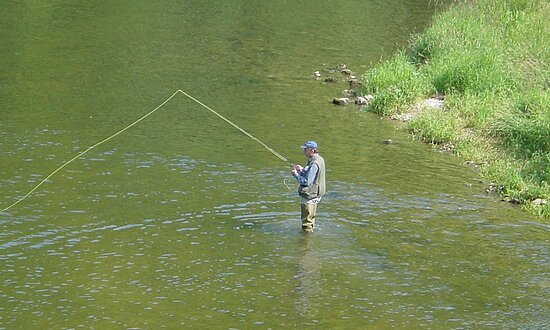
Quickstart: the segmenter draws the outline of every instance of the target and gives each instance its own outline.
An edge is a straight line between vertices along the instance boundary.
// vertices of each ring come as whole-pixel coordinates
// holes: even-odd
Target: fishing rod
[[[176,95],[180,93],[184,95],[200,105],[226,122],[248,137],[260,144],[278,158],[283,161],[292,166],[295,165],[286,158],[263,142],[246,131],[196,98],[182,90],[178,89],[169,97],[155,108],[125,127],[106,138],[89,147],[64,163],[53,171],[36,185],[28,192],[20,198],[5,208],[0,211],[0,213],[4,213],[24,200],[28,197],[42,185],[63,168],[84,155],[93,149],[116,137],[145,119],[161,108],[167,103]],[[288,188],[285,181],[285,186]]]

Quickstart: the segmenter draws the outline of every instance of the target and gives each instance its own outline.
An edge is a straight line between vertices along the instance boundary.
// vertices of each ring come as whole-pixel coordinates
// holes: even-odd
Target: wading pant
[[[305,204],[301,204],[301,214],[302,228],[303,230],[308,232],[312,232],[314,227],[316,215],[317,203],[309,203]]]

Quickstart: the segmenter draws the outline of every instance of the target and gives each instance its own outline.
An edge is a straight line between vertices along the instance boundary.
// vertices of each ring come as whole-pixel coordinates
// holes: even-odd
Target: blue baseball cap
[[[313,149],[317,149],[318,148],[318,144],[314,141],[308,141],[303,145],[300,147],[303,149],[309,148]]]

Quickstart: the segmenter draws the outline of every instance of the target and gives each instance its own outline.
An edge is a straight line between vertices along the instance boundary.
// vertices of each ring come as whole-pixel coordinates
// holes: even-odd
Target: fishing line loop
[[[89,147],[64,163],[53,171],[36,185],[28,192],[13,203],[1,210],[0,213],[4,213],[24,200],[40,187],[42,185],[63,168],[84,155],[93,149],[116,137],[145,119],[161,108],[179,93],[184,95],[208,110],[247,136],[260,144],[278,158],[283,161],[291,165],[293,165],[290,161],[270,147],[231,121],[208,106],[196,98],[182,90],[178,89],[169,97],[155,108],[125,127],[113,134]]]

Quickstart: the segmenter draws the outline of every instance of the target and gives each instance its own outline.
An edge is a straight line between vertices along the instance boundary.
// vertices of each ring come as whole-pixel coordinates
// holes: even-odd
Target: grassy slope
[[[368,71],[363,77],[364,85],[362,93],[375,95],[375,99],[366,109],[385,115],[406,112],[420,100],[436,94],[445,95],[445,109],[427,109],[407,126],[415,136],[434,143],[454,145],[458,155],[482,165],[481,173],[501,194],[514,201],[518,201],[535,213],[550,218],[550,98],[549,85],[550,31],[547,19],[550,15],[550,0],[471,0],[458,3],[434,19],[432,26],[422,34],[413,37],[409,46],[389,60]],[[541,200],[545,200],[547,205],[535,205]]]

